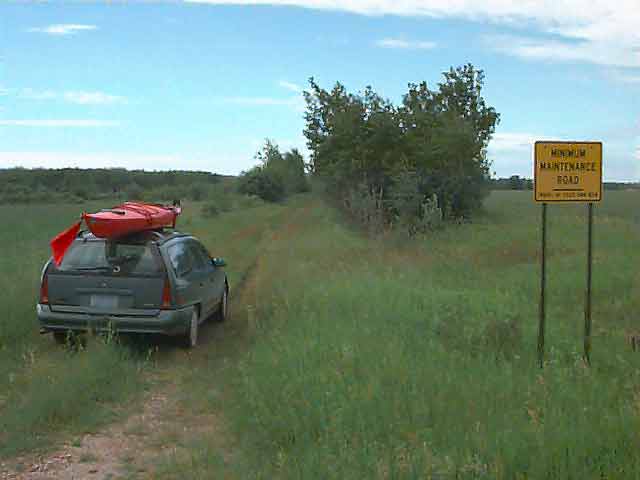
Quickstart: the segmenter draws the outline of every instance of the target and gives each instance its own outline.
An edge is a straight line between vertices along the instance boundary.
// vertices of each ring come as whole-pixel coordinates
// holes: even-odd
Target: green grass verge
[[[234,386],[224,402],[212,406],[227,412],[242,443],[240,461],[228,468],[241,478],[434,478],[447,474],[465,478],[637,478],[640,473],[638,457],[638,360],[625,338],[633,330],[640,301],[637,262],[632,262],[640,235],[637,213],[632,208],[640,199],[637,192],[610,192],[596,211],[594,275],[594,311],[593,368],[586,368],[581,358],[586,231],[584,207],[556,206],[550,208],[547,361],[543,371],[536,366],[539,212],[527,193],[503,192],[492,194],[483,217],[475,224],[455,226],[411,242],[397,238],[369,241],[337,222],[335,213],[319,204],[300,220],[296,234],[273,243],[265,254],[260,274],[263,287],[257,294],[255,345],[226,379]]]

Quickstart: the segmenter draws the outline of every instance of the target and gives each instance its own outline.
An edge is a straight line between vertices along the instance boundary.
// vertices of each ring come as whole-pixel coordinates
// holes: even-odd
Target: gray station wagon
[[[146,231],[122,239],[107,241],[84,231],[79,233],[58,267],[50,258],[42,270],[40,297],[36,312],[43,332],[52,332],[57,342],[64,343],[69,332],[86,331],[161,334],[181,337],[188,348],[197,345],[199,324],[212,315],[223,322],[228,314],[229,285],[224,271],[225,261],[211,257],[202,243],[193,236],[173,231]]]

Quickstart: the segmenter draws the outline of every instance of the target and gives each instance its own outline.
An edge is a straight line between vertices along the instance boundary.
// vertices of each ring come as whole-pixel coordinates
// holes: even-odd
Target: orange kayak
[[[175,227],[176,220],[181,211],[180,206],[168,206],[138,202],[126,202],[121,205],[95,213],[83,213],[80,220],[66,230],[60,233],[50,241],[52,256],[56,265],[60,265],[66,252],[76,237],[84,220],[91,232],[97,237],[112,239],[125,236],[131,233],[165,227]]]
[[[97,237],[106,238],[118,238],[136,232],[156,229],[164,227],[175,227],[177,217],[181,212],[180,207],[168,206],[138,202],[126,202],[118,206],[95,213],[84,213],[82,217],[90,231]]]

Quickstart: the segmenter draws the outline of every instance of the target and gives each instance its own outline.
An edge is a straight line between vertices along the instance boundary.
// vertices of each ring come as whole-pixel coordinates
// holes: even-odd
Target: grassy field
[[[399,236],[370,241],[345,225],[337,214],[318,201],[309,203],[309,209],[263,251],[257,276],[256,305],[248,305],[257,334],[255,344],[226,378],[227,396],[210,407],[227,413],[241,441],[239,461],[226,466],[225,474],[243,478],[442,478],[447,474],[464,478],[637,478],[640,474],[638,458],[638,354],[631,351],[626,335],[636,331],[640,281],[635,248],[640,238],[640,218],[633,207],[640,199],[638,192],[611,192],[596,210],[594,273],[594,329],[592,367],[587,369],[582,359],[582,343],[586,234],[585,207],[552,206],[549,213],[547,360],[543,371],[535,364],[539,274],[539,211],[526,192],[499,192],[488,199],[485,215],[474,224],[460,225],[408,243]],[[199,478],[207,478],[216,449],[202,442],[193,457],[172,471],[188,468]]]
[[[214,432],[191,440],[189,456],[157,453],[152,478],[210,478],[212,470],[232,478],[440,478],[447,474],[468,478],[635,478],[640,476],[638,456],[640,419],[638,354],[631,351],[627,337],[636,332],[640,282],[636,250],[640,235],[639,192],[607,192],[603,204],[596,206],[593,299],[594,333],[591,369],[581,361],[586,243],[585,207],[553,206],[549,207],[547,361],[543,371],[535,365],[539,274],[539,211],[527,192],[496,192],[487,200],[485,213],[472,224],[457,225],[412,241],[397,235],[368,239],[316,196],[299,196],[280,206],[266,206],[224,214],[212,220],[200,217],[194,204],[181,227],[200,236],[213,252],[227,258],[234,297],[232,324],[244,326],[201,346],[191,358],[94,341],[83,351],[70,354],[38,335],[33,306],[37,295],[39,269],[47,254],[47,240],[77,216],[77,206],[0,208],[4,254],[1,258],[0,303],[6,311],[0,330],[0,455],[6,456],[54,442],[59,437],[93,428],[126,412],[121,408],[150,386],[144,380],[161,369],[179,380],[183,409],[223,414],[231,428],[223,441]],[[233,448],[233,456],[221,455],[221,448]]]

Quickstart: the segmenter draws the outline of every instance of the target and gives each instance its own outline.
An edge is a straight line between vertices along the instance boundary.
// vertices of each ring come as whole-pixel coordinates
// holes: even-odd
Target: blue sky
[[[640,7],[636,0],[542,0],[522,3],[505,0],[353,0],[341,2],[334,0],[207,0],[198,3],[142,4],[0,4],[0,167],[119,166],[150,169],[197,169],[234,175],[256,163],[252,156],[267,136],[284,148],[305,148],[302,91],[311,75],[326,88],[338,80],[354,91],[371,84],[378,93],[399,103],[408,82],[426,81],[434,87],[445,69],[469,62],[486,71],[485,99],[501,113],[502,121],[488,150],[497,176],[532,176],[532,143],[537,139],[603,140],[605,179],[640,181]]]

